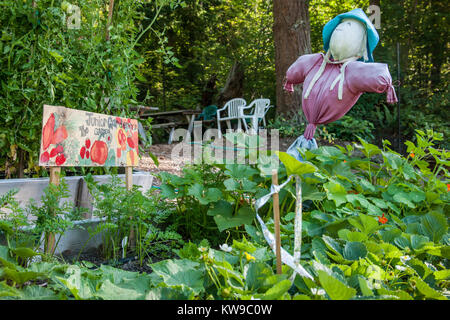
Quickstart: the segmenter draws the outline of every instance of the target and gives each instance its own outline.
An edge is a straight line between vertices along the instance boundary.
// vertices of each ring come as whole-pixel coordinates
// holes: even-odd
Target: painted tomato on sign
[[[39,161],[40,166],[137,166],[139,162],[138,139],[138,124],[137,120],[106,115],[62,107],[44,105],[40,156]]]

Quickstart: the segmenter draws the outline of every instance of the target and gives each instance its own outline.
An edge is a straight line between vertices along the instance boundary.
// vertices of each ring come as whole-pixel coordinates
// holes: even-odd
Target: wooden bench
[[[188,135],[190,135],[192,131],[195,117],[202,112],[198,110],[173,110],[169,111],[160,112],[152,113],[144,112],[139,116],[144,119],[150,117],[154,119],[159,122],[152,124],[152,129],[166,128],[170,128],[168,144],[172,144],[175,129],[179,126],[187,126]],[[175,118],[180,120],[178,121],[170,121]],[[182,122],[183,117],[187,120]],[[169,122],[162,122],[167,121]]]
[[[173,137],[176,126],[177,127],[184,124],[183,122],[169,122],[167,123],[160,123],[152,125],[152,129],[169,128],[170,128],[168,143],[169,144],[171,144],[173,140]]]

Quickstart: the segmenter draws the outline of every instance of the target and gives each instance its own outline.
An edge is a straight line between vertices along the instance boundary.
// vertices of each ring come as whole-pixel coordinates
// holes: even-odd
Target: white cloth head
[[[341,61],[355,56],[367,58],[367,31],[364,25],[359,20],[348,18],[350,19],[343,19],[341,23],[336,27],[331,36],[329,49],[334,60]]]

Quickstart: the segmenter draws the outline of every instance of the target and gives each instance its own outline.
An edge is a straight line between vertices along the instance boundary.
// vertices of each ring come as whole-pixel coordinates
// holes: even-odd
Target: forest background
[[[432,129],[445,134],[440,147],[448,149],[449,120],[448,111],[449,70],[448,5],[443,1],[403,0],[399,1],[319,0],[302,1],[286,0],[275,1],[265,0],[184,0],[134,1],[130,0],[74,0],[70,3],[58,0],[1,0],[0,5],[0,108],[2,115],[0,122],[0,175],[6,178],[43,175],[45,171],[37,167],[43,104],[57,105],[103,113],[133,117],[132,107],[138,105],[158,107],[162,111],[177,109],[200,109],[211,104],[222,106],[227,97],[224,90],[234,76],[239,80],[238,94],[249,102],[257,97],[269,98],[275,107],[268,113],[269,128],[279,128],[282,134],[296,136],[302,133],[304,121],[299,104],[283,100],[280,91],[280,73],[301,54],[323,51],[322,27],[337,14],[358,8],[368,12],[369,5],[378,5],[380,9],[380,42],[374,52],[375,62],[387,63],[400,97],[400,125],[402,141],[413,140],[414,129]],[[319,131],[319,135],[346,140],[356,140],[356,134],[378,145],[385,138],[396,144],[398,125],[397,105],[387,105],[385,95],[364,94],[345,117]],[[295,47],[291,52],[276,45],[279,35],[292,37]],[[78,28],[69,28],[70,19],[76,13],[71,5],[76,5],[80,10],[81,23]],[[113,2],[112,15],[107,14]]]

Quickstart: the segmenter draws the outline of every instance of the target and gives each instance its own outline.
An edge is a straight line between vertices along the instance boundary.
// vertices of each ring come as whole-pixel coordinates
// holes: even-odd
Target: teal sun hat
[[[369,19],[362,9],[358,8],[345,13],[343,13],[338,15],[326,24],[323,29],[323,37],[324,49],[326,53],[329,49],[330,41],[332,34],[336,27],[340,24],[343,19],[347,19],[352,18],[357,20],[361,22],[365,25],[367,32],[367,50],[368,62],[374,62],[373,56],[373,52],[379,41],[379,36],[374,26]],[[363,61],[363,58],[359,59]]]

